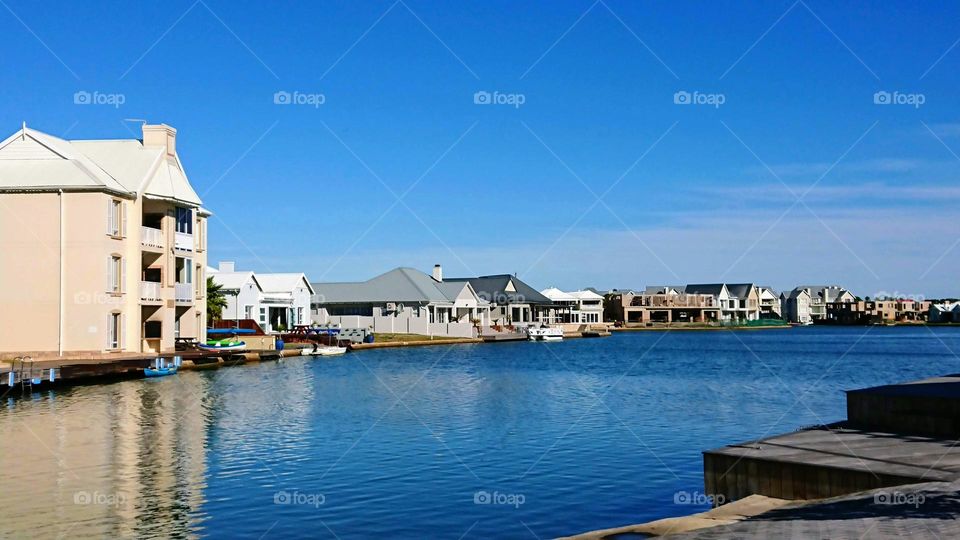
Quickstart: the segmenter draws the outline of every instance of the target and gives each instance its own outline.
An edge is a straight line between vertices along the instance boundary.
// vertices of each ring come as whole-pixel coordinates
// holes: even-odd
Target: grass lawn
[[[459,339],[445,336],[435,336],[431,338],[430,336],[417,334],[391,333],[374,333],[374,343],[399,342],[431,341]]]

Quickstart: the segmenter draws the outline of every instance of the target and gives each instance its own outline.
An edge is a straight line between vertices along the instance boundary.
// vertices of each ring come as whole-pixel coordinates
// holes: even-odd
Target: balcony
[[[162,302],[162,284],[158,282],[141,281],[140,286],[140,299],[145,302]]]
[[[180,303],[193,303],[193,283],[175,283],[175,302]]]
[[[175,237],[175,249],[185,251],[194,251],[194,236],[189,233],[176,232]]]
[[[153,248],[162,250],[164,246],[163,239],[163,230],[151,227],[141,226],[141,245],[145,247]]]

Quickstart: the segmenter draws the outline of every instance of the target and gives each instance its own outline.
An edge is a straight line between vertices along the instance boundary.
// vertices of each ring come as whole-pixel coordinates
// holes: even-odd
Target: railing
[[[682,308],[713,308],[717,305],[713,296],[691,295],[640,295],[633,298],[630,306],[641,307]]]
[[[176,232],[175,237],[175,248],[179,250],[194,251],[194,235],[187,233]]]
[[[193,298],[193,283],[175,283],[175,302],[192,302]]]
[[[162,230],[145,226],[141,226],[141,244],[149,247],[162,248],[164,247],[163,240],[163,234]]]
[[[162,301],[161,288],[161,283],[155,282],[141,281],[140,286],[140,299],[146,301]]]

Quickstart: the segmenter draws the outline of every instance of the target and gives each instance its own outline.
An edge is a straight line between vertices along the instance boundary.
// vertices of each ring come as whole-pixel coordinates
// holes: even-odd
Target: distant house
[[[554,303],[558,308],[541,317],[540,322],[550,324],[569,324],[574,325],[599,323],[603,321],[603,296],[591,290],[581,290],[570,292],[565,292],[555,288],[549,288],[539,292]]]
[[[757,287],[753,284],[692,284],[685,287],[684,292],[688,294],[709,294],[716,298],[720,308],[720,321],[737,322],[749,320],[758,320],[760,316],[760,297]]]
[[[311,324],[310,312],[313,289],[304,273],[272,273],[236,272],[234,262],[220,262],[219,268],[209,273],[215,282],[223,287],[228,305],[222,315],[223,320],[254,319],[267,333],[290,330],[297,326]]]
[[[960,302],[949,302],[951,303],[932,304],[929,309],[928,316],[928,322],[935,323],[960,323]]]
[[[837,285],[805,285],[794,288],[789,295],[784,296],[783,314],[788,321],[805,324],[816,321],[826,321],[828,317],[827,308],[829,304],[855,302],[856,298],[851,292]]]
[[[720,286],[710,292],[686,292],[684,286],[651,286],[640,292],[628,291],[613,291],[605,296],[605,313],[608,320],[626,324],[710,322],[720,321],[720,305],[717,299],[717,294],[727,297],[724,287]]]
[[[765,319],[779,319],[783,318],[783,314],[781,306],[780,296],[773,288],[766,286],[757,286],[759,298],[760,318]]]
[[[453,278],[443,279],[444,282],[463,283],[469,283],[480,298],[490,303],[490,315],[492,324],[528,326],[537,324],[541,317],[549,316],[550,310],[555,308],[554,302],[513,275],[502,274],[467,278]]]
[[[432,276],[415,269],[400,267],[363,282],[314,283],[311,309],[314,321],[321,324],[337,324],[344,328],[365,328],[381,333],[403,333],[460,337],[474,337],[475,328],[490,324],[490,303],[480,297],[469,282],[443,281],[440,267],[436,267]]]

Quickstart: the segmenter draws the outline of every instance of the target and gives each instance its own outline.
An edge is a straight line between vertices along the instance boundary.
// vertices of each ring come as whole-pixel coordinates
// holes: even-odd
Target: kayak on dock
[[[211,339],[202,344],[197,344],[197,349],[212,351],[240,351],[245,349],[246,345],[244,341],[240,341],[235,335],[231,337],[222,339]]]

